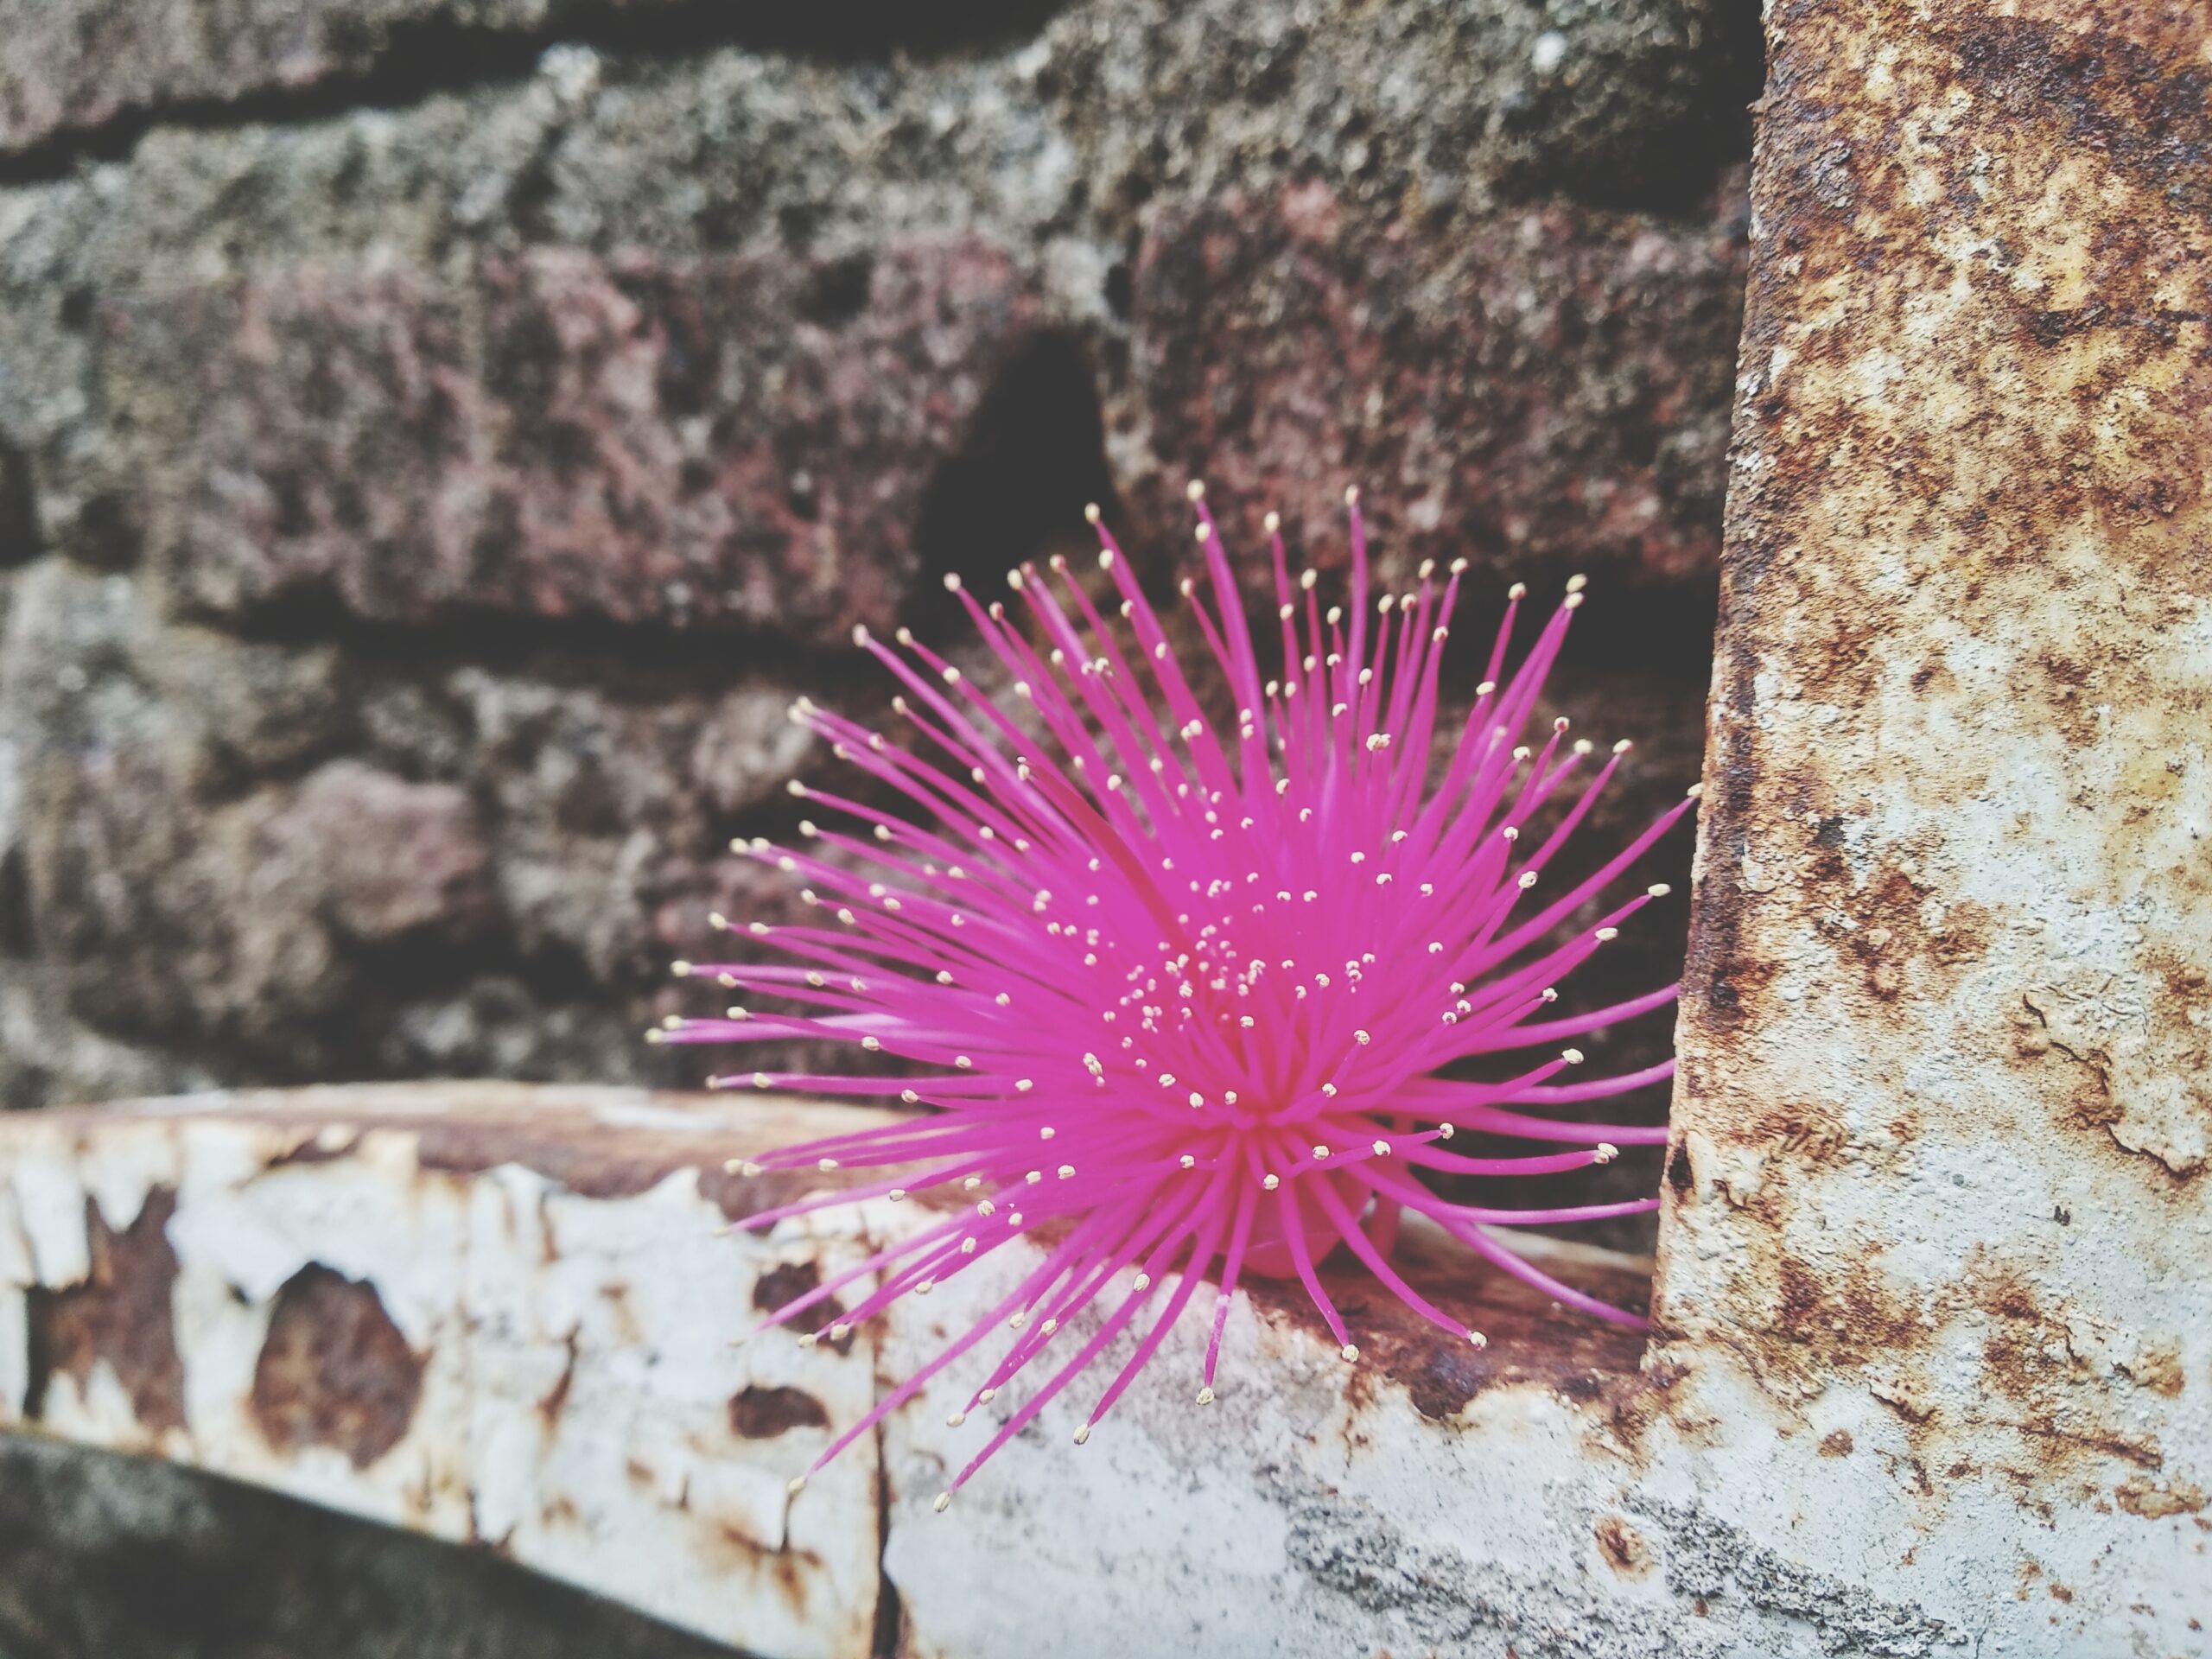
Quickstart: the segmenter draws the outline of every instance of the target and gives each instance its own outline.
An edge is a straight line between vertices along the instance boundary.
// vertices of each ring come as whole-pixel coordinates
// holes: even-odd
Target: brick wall
[[[1344,482],[1368,486],[1389,570],[1445,552],[1540,582],[1587,568],[1599,582],[1571,710],[1647,743],[1644,800],[1673,795],[1695,768],[1741,287],[1756,20],[1737,0],[1396,0],[1344,9],[1272,0],[935,9],[848,3],[802,9],[550,0],[0,0],[0,1099],[16,1105],[221,1083],[448,1074],[661,1080],[635,1035],[709,911],[775,906],[725,842],[787,827],[782,779],[828,766],[781,717],[793,694],[881,702],[843,639],[853,622],[942,624],[942,571],[988,575],[1075,531],[1091,497],[1165,568],[1184,548],[1179,489],[1200,468],[1234,524],[1273,507],[1328,562]]]

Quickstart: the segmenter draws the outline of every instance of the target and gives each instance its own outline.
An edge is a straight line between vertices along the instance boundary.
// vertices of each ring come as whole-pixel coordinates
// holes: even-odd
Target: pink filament
[[[1365,529],[1355,502],[1346,605],[1325,607],[1272,542],[1281,665],[1268,678],[1217,525],[1199,505],[1205,578],[1182,589],[1236,710],[1230,730],[1210,723],[1154,610],[1102,528],[1111,603],[1103,606],[1059,559],[1012,573],[1013,610],[953,588],[1015,684],[1013,714],[922,645],[855,636],[898,678],[911,747],[802,702],[793,716],[918,810],[920,823],[794,784],[794,794],[866,827],[862,835],[804,826],[836,855],[741,843],[803,882],[824,925],[750,929],[782,961],[690,966],[730,993],[728,1014],[673,1024],[660,1040],[734,1044],[803,1038],[860,1045],[930,1071],[908,1078],[742,1071],[715,1084],[905,1098],[935,1111],[761,1156],[763,1167],[923,1166],[903,1181],[915,1192],[960,1181],[975,1210],[940,1220],[779,1310],[770,1324],[798,1319],[848,1284],[876,1281],[848,1324],[992,1255],[1020,1230],[1059,1222],[1044,1258],[1005,1299],[831,1443],[827,1460],[1009,1319],[1012,1339],[969,1407],[1026,1370],[1066,1322],[1138,1269],[1093,1335],[1039,1387],[951,1484],[956,1487],[1165,1295],[1087,1421],[1100,1418],[1164,1341],[1207,1272],[1218,1271],[1202,1375],[1211,1398],[1230,1297],[1241,1272],[1294,1273],[1340,1344],[1347,1336],[1316,1269],[1339,1243],[1417,1314],[1457,1332],[1388,1262],[1401,1211],[1421,1211],[1499,1268],[1597,1318],[1638,1323],[1503,1249],[1484,1229],[1632,1213],[1656,1201],[1514,1211],[1446,1202],[1412,1172],[1494,1177],[1558,1173],[1605,1160],[1613,1145],[1663,1141],[1663,1127],[1580,1123],[1542,1113],[1664,1081],[1673,1063],[1619,1076],[1551,1081],[1580,1058],[1560,1041],[1669,1004],[1671,986],[1573,1018],[1533,1020],[1567,976],[1646,901],[1640,893],[1575,931],[1560,932],[1692,807],[1685,799],[1580,882],[1550,883],[1544,872],[1616,772],[1617,756],[1574,785],[1589,744],[1567,744],[1560,721],[1532,748],[1522,738],[1580,598],[1578,582],[1509,674],[1518,588],[1488,652],[1484,681],[1443,775],[1429,779],[1443,656],[1463,564],[1439,588],[1426,565],[1414,593],[1371,598]],[[1440,1071],[1470,1057],[1533,1048],[1553,1052],[1503,1083],[1452,1082]],[[1469,1156],[1445,1147],[1455,1128],[1575,1150]],[[887,1178],[764,1211],[750,1226],[893,1190]],[[1524,847],[1521,832],[1556,799],[1548,834]]]

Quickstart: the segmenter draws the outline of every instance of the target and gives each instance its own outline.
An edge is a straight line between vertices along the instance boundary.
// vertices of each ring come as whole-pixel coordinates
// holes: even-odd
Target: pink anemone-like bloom
[[[1341,1248],[1416,1313],[1478,1344],[1394,1270],[1389,1255],[1402,1210],[1419,1211],[1494,1266],[1600,1319],[1637,1320],[1542,1272],[1487,1230],[1630,1214],[1656,1199],[1538,1210],[1447,1202],[1420,1177],[1544,1175],[1608,1161],[1618,1143],[1663,1141],[1664,1128],[1555,1120],[1544,1109],[1618,1094],[1669,1076],[1673,1064],[1594,1080],[1558,1081],[1583,1058],[1568,1040],[1669,1001],[1673,986],[1567,1019],[1543,1018],[1556,986],[1663,887],[1633,893],[1580,928],[1563,929],[1692,806],[1679,804],[1581,880],[1552,892],[1546,871],[1618,765],[1552,722],[1533,747],[1522,739],[1582,594],[1579,577],[1510,671],[1506,657],[1524,589],[1516,584],[1450,761],[1434,779],[1440,662],[1465,563],[1375,601],[1355,491],[1348,603],[1324,609],[1311,570],[1294,581],[1271,514],[1281,668],[1264,669],[1217,526],[1193,486],[1211,607],[1191,581],[1180,588],[1236,707],[1234,728],[1216,728],[1110,534],[1098,556],[1119,597],[1117,624],[1059,561],[1010,573],[1011,603],[983,605],[947,580],[1014,680],[1012,712],[902,629],[895,647],[858,630],[856,639],[904,684],[895,706],[924,741],[909,748],[805,702],[793,715],[918,810],[913,820],[794,784],[793,791],[866,830],[801,827],[839,858],[746,843],[804,881],[823,925],[749,928],[784,960],[677,966],[790,1011],[732,1007],[725,1018],[671,1022],[657,1039],[721,1044],[825,1038],[900,1058],[926,1077],[745,1072],[715,1083],[904,1100],[935,1109],[762,1157],[747,1166],[905,1171],[752,1217],[748,1227],[865,1197],[942,1192],[949,1205],[890,1248],[779,1309],[770,1324],[797,1320],[848,1286],[873,1279],[858,1306],[801,1341],[843,1332],[1034,1232],[1037,1244],[1014,1289],[830,1445],[817,1469],[974,1348],[999,1335],[1004,1348],[953,1423],[1033,1366],[1077,1313],[1100,1311],[950,1484],[957,1486],[1134,1324],[1140,1334],[1075,1436],[1084,1441],[1212,1276],[1211,1327],[1198,1401],[1210,1402],[1230,1297],[1245,1273],[1296,1277],[1351,1361],[1358,1357],[1316,1266]],[[1457,1129],[1559,1147],[1523,1156],[1465,1156],[1449,1147]],[[1529,1063],[1497,1082],[1447,1079],[1454,1061],[1522,1052]]]

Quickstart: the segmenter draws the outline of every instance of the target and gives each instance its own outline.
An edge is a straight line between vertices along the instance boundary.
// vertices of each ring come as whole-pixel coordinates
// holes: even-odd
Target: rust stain
[[[818,1263],[808,1262],[779,1264],[761,1274],[755,1283],[751,1300],[755,1309],[765,1313],[774,1312],[819,1287],[820,1280]],[[833,1294],[809,1310],[800,1328],[842,1322],[847,1311],[842,1301]],[[830,1338],[827,1344],[841,1355],[849,1355],[855,1338],[849,1331],[844,1338]]]
[[[2133,1361],[2122,1363],[2119,1368],[2138,1385],[2168,1398],[2177,1397],[2185,1389],[2186,1381],[2178,1349],[2171,1344],[2145,1349]]]
[[[2013,1425],[2017,1432],[2039,1443],[2048,1453],[2037,1475],[2055,1473],[2086,1454],[2097,1458],[2120,1459],[2152,1471],[2164,1466],[2164,1453],[2154,1445],[2146,1445],[2113,1432],[2095,1429],[2074,1429],[2040,1421]]]
[[[626,1349],[644,1345],[646,1332],[631,1301],[628,1287],[618,1281],[600,1285],[598,1294],[607,1306],[614,1325],[614,1337],[617,1343]]]
[[[1603,1559],[1617,1574],[1638,1581],[1649,1576],[1655,1564],[1651,1552],[1640,1533],[1618,1516],[1606,1516],[1597,1522],[1595,1535]]]
[[[33,1287],[28,1296],[29,1371],[25,1414],[32,1421],[41,1418],[50,1377],[59,1371],[84,1387],[96,1363],[105,1360],[128,1395],[138,1424],[153,1432],[184,1428],[182,1365],[175,1343],[171,1295],[179,1265],[165,1230],[176,1206],[175,1192],[157,1186],[149,1193],[135,1222],[118,1234],[109,1227],[93,1199],[85,1203],[91,1270],[83,1283],[59,1291]]]
[[[753,1178],[723,1173],[719,1165],[731,1154],[703,1144],[701,1135],[620,1125],[598,1129],[569,1123],[537,1131],[526,1122],[457,1120],[423,1125],[417,1155],[423,1168],[472,1175],[505,1163],[519,1163],[582,1198],[616,1198],[640,1196],[679,1171],[697,1171],[702,1190],[734,1222],[849,1179],[811,1172],[768,1171]]]
[[[353,1154],[359,1143],[358,1133],[344,1126],[327,1126],[315,1129],[302,1128],[291,1146],[269,1160],[266,1166],[270,1169],[315,1165],[340,1160]]]
[[[801,1621],[809,1616],[811,1587],[820,1582],[824,1566],[819,1553],[810,1550],[773,1548],[755,1538],[742,1522],[723,1519],[709,1520],[702,1532],[709,1546],[710,1569],[725,1574],[742,1573],[750,1580],[766,1582]]]
[[[827,1427],[829,1421],[828,1413],[818,1398],[797,1388],[749,1385],[731,1399],[728,1414],[733,1433],[746,1440],[771,1439],[799,1427]]]
[[[1854,1440],[1848,1430],[1837,1429],[1824,1436],[1818,1445],[1818,1453],[1824,1458],[1837,1459],[1849,1456],[1854,1449]]]
[[[2160,1484],[2137,1477],[2121,1484],[2114,1495],[2120,1507],[2127,1512],[2147,1519],[2160,1519],[2184,1514],[2196,1515],[2207,1508],[2207,1496],[2202,1489],[2189,1482],[2176,1480]]]
[[[309,1263],[279,1289],[256,1368],[250,1401],[254,1421],[271,1448],[289,1454],[309,1446],[330,1446],[345,1453],[357,1470],[368,1468],[404,1440],[419,1404],[423,1364],[392,1323],[372,1285],[352,1281],[319,1264]]]
[[[565,1410],[574,1383],[579,1352],[579,1338],[572,1330],[564,1339],[565,1358],[562,1373],[552,1389],[538,1402],[538,1410],[548,1431],[556,1427]]]
[[[2081,1069],[2071,1074],[2067,1096],[2068,1116],[2079,1127],[2107,1131],[2121,1118],[2120,1108],[2113,1096],[2110,1056],[2100,1048],[2078,1049],[2052,1037],[2048,1011],[2029,993],[2021,994],[2019,1009],[2013,1016],[2012,1051],[2020,1059],[2031,1061],[2054,1052]]]
[[[1347,1395],[1357,1404],[1373,1398],[1376,1380],[1387,1378],[1407,1390],[1416,1410],[1429,1419],[1450,1419],[1487,1389],[1533,1384],[1578,1402],[1599,1402],[1633,1382],[1644,1345],[1643,1336],[1568,1312],[1510,1275],[1488,1268],[1452,1243],[1410,1231],[1402,1236],[1392,1263],[1414,1287],[1466,1329],[1482,1332],[1488,1342],[1480,1348],[1427,1322],[1376,1284],[1364,1269],[1332,1261],[1320,1269],[1324,1284],[1362,1357],[1346,1374]],[[1243,1287],[1262,1318],[1334,1340],[1298,1283],[1247,1277]],[[1624,1305],[1640,1305],[1649,1288],[1638,1274],[1599,1268],[1560,1268],[1560,1276]]]
[[[417,1134],[417,1159],[422,1166],[465,1177],[512,1162],[529,1168],[579,1196],[598,1198],[634,1198],[680,1172],[695,1172],[703,1195],[734,1223],[816,1192],[853,1185],[861,1178],[852,1171],[769,1170],[750,1176],[725,1170],[724,1164],[749,1153],[819,1135],[827,1119],[848,1118],[856,1124],[880,1116],[868,1111],[798,1103],[780,1096],[742,1096],[742,1113],[701,1114],[697,1128],[601,1115],[588,1107],[543,1105],[497,1084],[455,1086],[452,1092],[468,1108],[437,1116],[397,1120]],[[696,1096],[657,1094],[645,1103],[675,1116],[697,1106]],[[364,1126],[378,1122],[373,1112],[359,1115]]]
[[[2020,1065],[2035,1065],[2052,1054],[2069,1063],[2061,1124],[2094,1134],[2099,1150],[2131,1160],[2133,1168],[2155,1168],[2163,1178],[2156,1190],[2167,1192],[2191,1182],[2204,1168],[2202,1159],[2183,1159],[2152,1146],[2132,1146],[2122,1133],[2129,1117],[2126,1089],[2115,1087],[2115,1063],[2112,1053],[2101,1046],[2066,1042],[2053,1033],[2049,1010],[2031,994],[2023,993],[2012,1019],[2012,1056]],[[2212,1117],[2212,1091],[2197,1081],[2184,1084],[2198,1110]],[[2186,1005],[2165,1023],[2169,1030],[2193,1031]],[[2201,1075],[2201,1067],[2188,1064],[2182,1071],[2185,1079]],[[2212,1045],[2196,1043],[2212,1058]]]
[[[2155,36],[2145,41],[2100,29],[2082,31],[2020,17],[1969,16],[1948,35],[1963,79],[2009,122],[2046,133],[2058,144],[2090,146],[2108,166],[2156,192],[2184,213],[2212,219],[2212,151],[2190,137],[2203,132],[2212,73],[2188,60],[2190,20],[2184,8],[2174,7],[2159,29],[2155,11],[2141,22]],[[2146,327],[2143,315],[2123,312],[2113,326]]]
[[[1948,993],[1959,982],[1961,969],[1984,958],[1989,947],[1993,918],[1986,907],[1971,899],[1946,897],[1936,881],[1891,863],[1871,869],[1858,868],[1843,846],[1840,818],[1829,818],[1815,827],[1812,850],[1804,862],[1802,884],[1808,901],[1824,901],[1834,906],[1834,918],[1849,917],[1851,925],[1824,918],[1821,935],[1843,955],[1861,965],[1865,990],[1885,1002],[1907,991],[1922,997]],[[1923,855],[1941,849],[1923,847]]]
[[[1774,1332],[1783,1341],[1803,1349],[1827,1372],[1860,1368],[1875,1362],[1892,1363],[1923,1347],[1931,1337],[1928,1306],[1888,1282],[1865,1260],[1850,1260],[1839,1266],[1821,1266],[1781,1252],[1777,1262],[1780,1293]]]
[[[1646,1438],[1654,1426],[1662,1420],[1670,1421],[1686,1439],[1694,1442],[1714,1426],[1709,1421],[1693,1419],[1676,1404],[1674,1391],[1689,1373],[1687,1367],[1649,1352],[1634,1376],[1618,1382],[1605,1401],[1608,1450],[1625,1455],[1637,1467],[1645,1465]]]

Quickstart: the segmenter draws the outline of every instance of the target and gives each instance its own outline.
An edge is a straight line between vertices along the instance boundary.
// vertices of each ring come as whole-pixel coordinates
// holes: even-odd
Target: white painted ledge
[[[857,1226],[715,1236],[722,1221],[790,1190],[721,1176],[721,1160],[858,1115],[785,1103],[493,1084],[406,1085],[207,1096],[0,1119],[0,1424],[156,1455],[464,1544],[471,1542],[770,1658],[872,1654],[883,1585],[897,1592],[899,1653],[969,1659],[1035,1655],[1440,1653],[1603,1656],[1971,1653],[1980,1624],[2014,1594],[2005,1552],[2026,1537],[2084,1597],[2119,1586],[2176,1631],[2212,1614],[2202,1530],[2177,1461],[2147,1471],[2130,1452],[2075,1448],[2069,1478],[2101,1485],[2101,1504],[2054,1490],[2044,1517],[1970,1497],[1935,1525],[1915,1491],[1914,1424],[1874,1394],[1775,1387],[1752,1344],[1657,1350],[1559,1313],[1421,1235],[1408,1248],[1418,1281],[1494,1334],[1480,1355],[1345,1287],[1363,1363],[1349,1369],[1293,1298],[1238,1301],[1217,1405],[1192,1404],[1199,1327],[1191,1321],[1084,1447],[1071,1445],[1081,1400],[1049,1410],[938,1516],[933,1496],[991,1427],[988,1410],[956,1432],[943,1419],[971,1376],[931,1392],[790,1502],[784,1483],[988,1294],[954,1283],[836,1352],[771,1338],[730,1348],[763,1293],[854,1257]],[[1618,1290],[1630,1264],[1568,1249],[1564,1270]],[[909,1210],[874,1205],[864,1225],[896,1226]],[[2123,1650],[2015,1644],[2013,1653]]]
[[[913,1213],[879,1204],[826,1224],[717,1236],[721,1223],[789,1195],[795,1178],[729,1179],[725,1158],[853,1122],[861,1112],[771,1100],[461,1083],[216,1095],[0,1119],[0,1425],[169,1459],[381,1521],[477,1545],[764,1656],[867,1656],[877,1634],[880,1536],[914,1654],[1112,1650],[1147,1605],[1160,1640],[1266,1609],[1276,1630],[1216,1650],[1320,1650],[1371,1616],[1322,1569],[1307,1595],[1267,1605],[1297,1581],[1290,1535],[1336,1549],[1373,1529],[1334,1534],[1327,1519],[1384,1503],[1410,1528],[1491,1503],[1497,1513],[1466,1537],[1498,1542],[1555,1525],[1520,1498],[1578,1467],[1580,1443],[1640,1394],[1637,1339],[1564,1314],[1431,1239],[1411,1243],[1412,1271],[1495,1337],[1481,1355],[1347,1285],[1341,1297],[1366,1356],[1348,1369],[1316,1322],[1279,1299],[1238,1302],[1219,1405],[1196,1408],[1192,1332],[1182,1333],[1084,1449],[1067,1411],[1050,1412],[940,1516],[931,1507],[946,1470],[990,1431],[988,1411],[956,1433],[942,1421],[964,1372],[892,1420],[880,1447],[863,1441],[791,1501],[785,1484],[985,1294],[950,1285],[837,1352],[772,1337],[732,1348],[760,1306],[855,1258],[864,1237]],[[1560,1246],[1560,1269],[1616,1293],[1633,1288],[1638,1264]],[[1103,1595],[1096,1649],[1055,1626]]]

